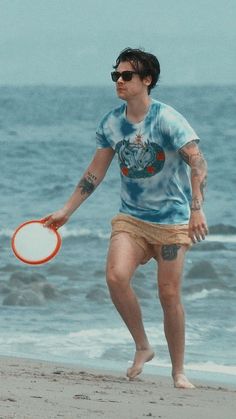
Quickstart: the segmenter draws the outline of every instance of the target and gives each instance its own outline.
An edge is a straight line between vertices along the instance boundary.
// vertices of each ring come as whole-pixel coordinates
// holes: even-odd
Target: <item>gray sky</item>
[[[101,85],[110,83],[110,72],[116,57],[122,49],[128,46],[140,47],[157,55],[161,64],[161,83],[165,85],[174,84],[236,84],[236,0],[63,0],[0,0],[0,84],[50,84],[77,85],[96,84]]]

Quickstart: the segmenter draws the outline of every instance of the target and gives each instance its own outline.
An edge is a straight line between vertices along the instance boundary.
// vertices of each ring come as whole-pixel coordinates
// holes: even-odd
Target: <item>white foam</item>
[[[204,289],[200,290],[202,291],[196,292],[190,295],[187,295],[183,298],[187,301],[194,301],[207,298],[207,297],[212,296],[223,296],[225,293],[227,297],[229,295],[229,291],[228,290],[226,291],[215,288],[214,288],[210,290]]]
[[[192,364],[190,363],[186,365],[186,370],[191,370],[195,371],[208,372],[217,373],[235,375],[236,377],[236,366],[234,365],[220,365],[210,361],[205,363]]]
[[[226,234],[210,234],[210,235],[206,237],[205,241],[208,242],[214,242],[231,243],[236,243],[236,235]]]
[[[0,232],[1,236],[5,236],[6,237],[11,238],[14,232],[14,230],[7,228],[2,228]]]
[[[97,230],[86,228],[69,228],[65,226],[63,226],[60,230],[60,232],[62,236],[62,238],[79,237],[97,237],[101,239],[109,239],[110,235],[110,232],[105,232],[101,230]]]
[[[131,343],[129,332],[124,328],[116,328],[96,329],[94,328],[66,334],[58,334],[54,335],[30,333],[31,334],[16,334],[10,336],[6,333],[0,336],[0,346],[2,355],[26,356],[30,357],[45,358],[52,360],[55,358],[60,359],[66,362],[73,359],[73,362],[84,360],[91,360],[99,363],[99,361],[107,350],[111,348],[128,347]],[[229,365],[219,364],[215,362],[208,361],[204,362],[190,362],[185,365],[186,371],[192,371],[204,373],[215,373],[236,376],[236,365]],[[166,368],[171,369],[171,364],[167,360],[168,352],[166,347],[165,354],[165,359],[161,356],[160,347],[166,344],[163,332],[160,327],[148,327],[147,332],[152,342],[158,342],[159,356],[155,357],[146,367],[147,373],[149,368]]]
[[[120,327],[116,328],[98,328],[84,329],[77,332],[71,332],[67,334],[56,334],[52,335],[44,334],[39,335],[34,333],[30,334],[20,334],[10,335],[6,334],[0,336],[0,347],[3,352],[13,347],[20,351],[25,350],[28,348],[30,352],[46,353],[51,356],[53,355],[70,358],[71,354],[77,353],[78,357],[82,356],[91,359],[99,359],[104,353],[104,352],[112,346],[128,346],[131,342],[130,334],[125,327]],[[156,328],[147,328],[147,332],[153,341],[158,341],[159,346],[166,344],[162,328]]]
[[[185,364],[185,370],[187,371],[191,371],[211,373],[217,373],[231,375],[236,376],[236,366],[234,365],[224,365],[213,363],[215,362],[207,361],[209,362],[199,363],[191,363]],[[167,362],[164,362],[159,359],[153,358],[153,360],[148,363],[146,367],[147,368],[152,365],[152,367],[161,367],[171,369],[171,364]],[[131,361],[128,362],[131,363]]]
[[[81,228],[83,227],[77,228],[68,228],[67,226],[63,226],[59,230],[62,236],[63,237],[67,238],[69,237],[73,237],[96,236],[102,239],[108,239],[110,236],[110,232],[99,230],[94,230],[87,228]],[[210,234],[210,235],[206,237],[205,242],[213,242],[232,243],[236,243],[236,235],[234,234]],[[1,235],[3,235],[7,237],[12,237],[14,231],[9,228],[5,227],[1,229]]]

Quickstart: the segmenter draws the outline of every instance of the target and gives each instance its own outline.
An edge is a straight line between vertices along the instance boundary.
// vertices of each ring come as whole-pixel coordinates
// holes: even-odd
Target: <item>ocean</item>
[[[95,132],[98,123],[103,114],[119,104],[112,87],[69,87],[37,86],[19,87],[1,86],[0,91],[0,122],[1,170],[0,187],[1,195],[0,218],[0,355],[24,357],[60,362],[124,372],[132,359],[135,345],[110,300],[105,279],[105,262],[109,240],[110,220],[118,212],[120,179],[117,164],[114,160],[102,184],[61,230],[63,244],[58,256],[48,263],[37,267],[25,265],[15,258],[11,249],[11,237],[14,229],[25,220],[41,218],[62,206],[72,192],[96,149]],[[183,278],[183,301],[186,313],[186,349],[185,362],[187,375],[191,378],[236,384],[236,260],[235,256],[236,244],[235,190],[236,122],[235,116],[236,86],[184,86],[168,87],[160,86],[153,92],[153,97],[174,107],[186,117],[201,138],[201,147],[208,161],[209,171],[205,210],[211,232],[205,242],[194,245],[187,255]],[[133,281],[143,312],[144,322],[150,342],[158,355],[145,366],[145,373],[169,375],[171,370],[170,361],[163,330],[163,318],[156,287],[156,264],[152,261],[136,271]]]

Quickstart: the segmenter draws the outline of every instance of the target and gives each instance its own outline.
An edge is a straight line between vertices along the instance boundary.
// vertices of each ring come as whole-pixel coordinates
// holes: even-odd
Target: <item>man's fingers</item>
[[[209,231],[207,225],[204,224],[203,227],[205,234],[206,235],[208,235]]]
[[[203,240],[205,240],[205,238],[208,233],[208,229],[206,225],[204,223],[203,225],[193,226],[190,227],[189,232],[189,236],[193,242],[194,243],[200,242]]]
[[[203,225],[199,226],[198,230],[199,232],[199,234],[202,240],[205,240],[206,235],[208,235],[208,229],[206,225],[205,224],[201,224]]]
[[[44,227],[48,227],[53,224],[53,220],[52,216],[48,216],[46,217],[42,219],[41,218],[41,222],[42,222]]]

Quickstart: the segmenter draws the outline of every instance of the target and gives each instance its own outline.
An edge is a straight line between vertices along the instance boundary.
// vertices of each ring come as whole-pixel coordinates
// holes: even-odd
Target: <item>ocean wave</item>
[[[217,364],[217,363],[210,361],[206,361],[208,362],[190,363],[186,363],[185,366],[185,370],[188,371],[204,372],[213,373],[227,374],[236,376],[236,366],[234,365]],[[148,371],[148,365],[149,365],[153,367],[161,367],[170,369],[171,368],[171,364],[167,362],[164,362],[159,359],[157,360],[154,358],[151,362],[147,364],[147,373]]]
[[[186,370],[200,371],[205,372],[219,373],[224,374],[236,375],[236,366],[234,365],[225,365],[217,364],[213,362],[207,361],[209,362],[202,363],[190,364],[192,363],[186,364]]]
[[[9,228],[2,228],[0,232],[1,238],[2,239],[7,239],[11,238],[14,232],[15,231]]]
[[[115,368],[117,362],[132,364],[133,347],[128,330],[124,327],[110,327],[106,328],[85,328],[76,332],[62,333],[51,330],[50,333],[39,333],[35,332],[31,333],[14,332],[14,334],[4,330],[0,337],[1,354],[6,355],[10,354],[17,356],[35,357],[41,359],[54,360],[60,360],[64,362],[83,363],[95,362],[94,366],[100,366],[105,361]],[[158,346],[158,357],[156,357],[144,367],[147,373],[159,374],[160,368],[165,368],[171,370],[166,343],[162,327],[147,327],[147,332],[153,342],[157,342]],[[227,358],[223,361],[221,356],[219,361],[215,359],[211,361],[205,361],[205,350],[203,355],[199,352],[195,354],[199,361],[190,361],[185,365],[186,371],[193,371],[203,373],[212,373],[236,375],[236,365],[228,365]],[[199,344],[199,334],[195,339]],[[190,342],[186,342],[188,346]]]
[[[223,291],[216,288],[210,289],[212,290],[206,289],[205,288],[200,291],[194,293],[190,295],[186,295],[185,298],[186,301],[194,301],[207,298],[210,296],[223,296],[224,293],[225,295],[225,292],[221,292]],[[227,297],[228,295],[228,290],[227,292]]]
[[[226,233],[224,234],[211,234],[206,238],[206,242],[211,242],[228,243],[236,243],[236,234],[230,234],[232,233],[226,234]]]
[[[85,238],[100,239],[105,240],[109,239],[110,235],[110,232],[106,232],[99,229],[97,230],[86,228],[69,228],[65,226],[63,226],[60,230],[62,238],[64,239],[75,238]]]
[[[4,351],[6,353],[13,348],[20,354],[23,350],[29,356],[31,352],[35,354],[38,353],[40,357],[46,355],[52,358],[55,357],[62,357],[65,359],[73,359],[76,354],[76,359],[98,359],[102,357],[108,346],[113,345],[128,344],[130,337],[128,331],[125,329],[118,328],[108,329],[87,329],[67,334],[41,334],[39,335],[35,333],[27,334],[17,334],[11,335],[5,334],[0,337],[0,342],[1,352]]]
[[[65,226],[62,226],[59,231],[63,239],[78,238],[90,238],[94,239],[95,238],[105,240],[109,239],[110,235],[110,232],[105,232],[100,229],[94,230],[96,229],[82,228],[69,228]],[[11,238],[14,232],[14,229],[7,228],[3,228],[0,232],[2,239],[7,239]]]
[[[107,240],[110,236],[110,232],[104,231],[100,229],[95,230],[87,228],[70,228],[63,226],[60,230],[63,239],[82,237],[93,238],[103,239]],[[209,247],[209,251],[211,249],[213,242],[217,242],[221,244],[228,243],[236,243],[236,234],[210,234],[206,239],[200,246],[204,245]],[[1,230],[0,234],[2,238],[11,238],[13,234],[14,230],[6,227]],[[219,250],[227,248],[220,246]],[[214,246],[213,250],[217,250]]]
[[[211,235],[232,235],[230,234],[236,235],[236,227],[233,225],[228,225],[221,223],[223,224],[218,224],[210,226],[209,229]]]
[[[236,242],[236,234],[211,234],[205,238],[205,240],[192,246],[190,250],[191,252],[208,251],[228,251],[233,248]]]
[[[78,361],[81,357],[84,358],[97,359],[102,358],[107,349],[112,346],[118,348],[127,348],[128,353],[129,351],[131,340],[128,330],[124,327],[118,327],[108,328],[86,328],[76,332],[64,333],[52,333],[48,334],[44,333],[20,333],[9,334],[3,332],[0,338],[0,345],[1,351],[6,351],[14,347],[16,351],[26,350],[43,355],[44,353],[53,356],[58,356],[70,359],[70,356],[76,352]],[[159,346],[165,343],[164,332],[159,330],[156,328],[147,328],[147,332],[157,341],[159,342]]]

